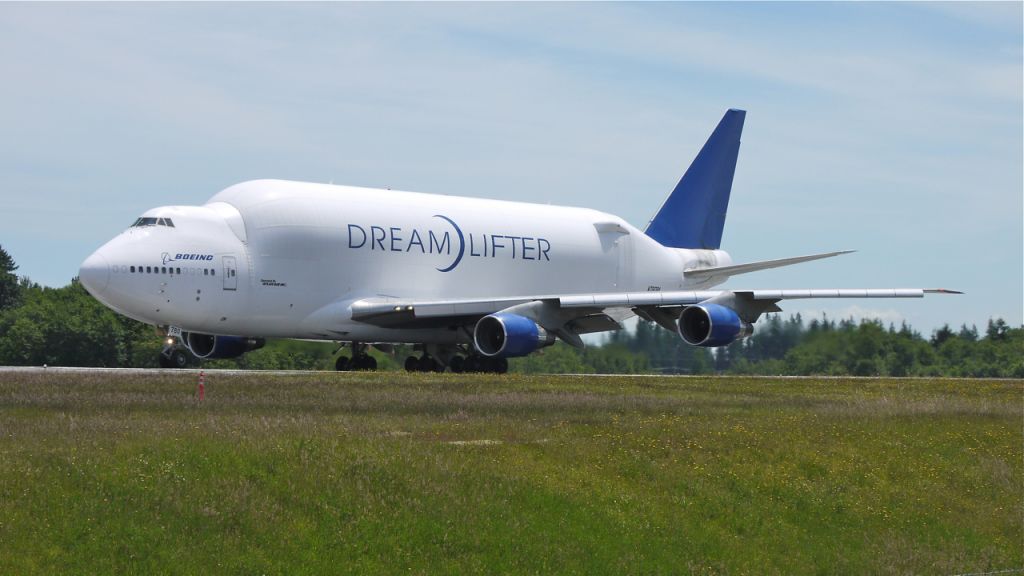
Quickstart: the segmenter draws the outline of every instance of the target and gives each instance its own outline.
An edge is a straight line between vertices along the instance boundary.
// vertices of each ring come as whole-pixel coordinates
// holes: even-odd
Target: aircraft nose
[[[110,270],[108,260],[98,251],[92,254],[82,263],[79,273],[79,280],[84,287],[94,296],[98,296],[106,288],[109,281]]]

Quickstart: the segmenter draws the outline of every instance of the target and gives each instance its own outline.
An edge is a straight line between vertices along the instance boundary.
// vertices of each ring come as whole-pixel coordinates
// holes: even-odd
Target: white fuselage
[[[82,273],[95,296],[112,308],[139,321],[201,333],[372,342],[462,342],[466,336],[444,329],[395,330],[352,321],[350,303],[364,298],[387,297],[420,299],[493,298],[708,288],[712,282],[686,283],[682,270],[731,264],[725,251],[665,248],[619,217],[588,209],[285,181],[264,180],[241,183],[216,194],[204,207],[172,206],[149,210],[143,217],[170,220],[174,225],[133,226],[103,246],[83,264]]]

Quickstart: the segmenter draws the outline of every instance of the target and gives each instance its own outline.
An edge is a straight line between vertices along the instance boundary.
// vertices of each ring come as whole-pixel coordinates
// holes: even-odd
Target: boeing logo
[[[492,258],[503,258],[515,260],[550,261],[551,244],[547,239],[538,237],[482,233],[466,233],[450,218],[440,214],[432,216],[451,229],[439,230],[352,224],[348,224],[348,248],[375,251],[445,255],[452,258],[447,265],[435,268],[440,272],[451,272],[467,257]]]
[[[169,252],[163,252],[161,255],[163,265],[175,261],[184,261],[188,260],[195,261],[213,261],[213,254],[182,253],[176,253],[172,259]]]

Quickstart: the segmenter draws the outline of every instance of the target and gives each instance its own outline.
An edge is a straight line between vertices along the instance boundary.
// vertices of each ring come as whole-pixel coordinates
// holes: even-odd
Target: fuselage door
[[[236,258],[233,256],[222,256],[223,266],[223,289],[233,291],[237,290],[237,271]]]

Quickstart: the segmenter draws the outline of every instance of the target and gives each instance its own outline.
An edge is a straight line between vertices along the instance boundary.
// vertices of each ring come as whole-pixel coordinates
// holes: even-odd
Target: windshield
[[[133,223],[131,227],[158,226],[174,227],[173,221],[169,218],[144,217],[140,217]]]

